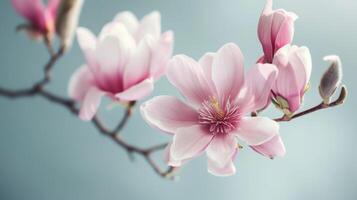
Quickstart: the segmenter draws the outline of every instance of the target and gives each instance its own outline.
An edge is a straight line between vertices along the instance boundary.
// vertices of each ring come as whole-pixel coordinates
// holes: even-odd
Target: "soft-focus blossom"
[[[310,78],[312,65],[310,52],[307,47],[301,47],[286,45],[277,52],[274,57],[273,64],[277,66],[279,71],[278,76],[274,85],[272,89],[274,98],[273,102],[277,104],[285,113],[285,114],[289,115],[293,113],[300,107],[304,93],[306,92]]]
[[[129,12],[125,12],[118,15],[116,19],[104,26],[101,32],[97,38],[86,28],[78,28],[77,35],[79,44],[86,59],[86,64],[79,68],[73,75],[70,81],[69,88],[69,95],[73,98],[81,103],[80,118],[84,120],[90,120],[95,114],[101,101],[101,97],[105,95],[115,101],[135,101],[140,99],[151,93],[153,89],[154,80],[158,78],[165,70],[168,61],[171,56],[173,43],[173,33],[170,31],[161,34],[160,14],[156,12],[151,13],[138,22],[134,15]]]
[[[260,17],[258,27],[258,36],[264,51],[264,56],[260,58],[258,62],[263,63],[272,63],[273,58],[275,53],[282,47],[292,42],[294,33],[294,22],[297,18],[296,14],[292,12],[288,12],[282,9],[272,10],[272,0],[267,0],[265,7]]]
[[[270,64],[256,64],[244,77],[243,57],[239,48],[234,44],[227,44],[215,53],[207,53],[197,62],[187,56],[181,55],[175,56],[168,64],[167,76],[169,80],[182,94],[187,101],[183,101],[171,96],[158,96],[144,103],[141,107],[142,116],[150,125],[162,131],[173,135],[173,140],[167,149],[167,160],[171,166],[179,167],[185,162],[206,152],[208,159],[208,171],[214,175],[227,176],[235,173],[235,168],[233,160],[238,151],[237,139],[245,142],[249,145],[258,146],[270,140],[279,134],[279,125],[274,121],[265,117],[250,117],[249,113],[263,107],[268,100],[271,88],[277,76],[277,70],[275,66]]]
[[[56,31],[59,36],[61,40],[61,45],[64,50],[68,49],[72,46],[73,40],[78,23],[79,18],[81,10],[84,0],[62,0],[58,11],[56,23]]]
[[[320,82],[319,89],[320,96],[321,96],[325,104],[329,104],[331,97],[339,86],[341,84],[343,72],[342,74],[342,64],[340,59],[339,56],[335,55],[324,56],[324,60],[327,61],[331,62],[330,66],[323,75]]]
[[[26,27],[26,31],[28,32],[31,37],[37,38],[45,36],[50,38],[55,31],[55,27],[56,15],[60,0],[48,0],[47,6],[45,6],[42,0],[12,0],[12,4],[15,9],[22,17],[26,18],[29,23]]]

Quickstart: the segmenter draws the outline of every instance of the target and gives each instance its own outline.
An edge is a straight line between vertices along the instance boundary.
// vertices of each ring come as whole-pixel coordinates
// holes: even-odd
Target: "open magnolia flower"
[[[280,48],[292,42],[294,33],[294,22],[297,18],[296,14],[292,12],[288,12],[283,9],[272,10],[272,0],[267,0],[265,7],[260,17],[258,27],[258,36],[263,48],[264,56],[260,58],[258,62],[265,63],[272,63],[274,55]]]
[[[276,65],[279,71],[279,74],[274,85],[272,89],[273,93],[273,102],[279,107],[283,110],[286,115],[290,115],[299,109],[302,102],[303,96],[307,89],[308,89],[308,85],[311,74],[312,64],[310,52],[307,47],[300,47],[293,45],[286,45],[279,50],[274,57],[273,64]]]
[[[172,142],[167,149],[168,161],[169,165],[177,167],[182,165],[186,161],[206,152],[208,159],[208,171],[214,175],[227,176],[235,173],[235,168],[233,160],[238,151],[237,139],[243,141],[249,145],[259,146],[279,135],[279,127],[277,122],[265,117],[250,117],[250,113],[265,106],[269,97],[271,88],[277,76],[277,68],[271,64],[257,64],[251,68],[248,74],[244,77],[243,57],[239,48],[234,44],[226,44],[216,53],[207,53],[197,62],[187,56],[181,55],[175,56],[168,64],[167,76],[169,80],[182,94],[186,99],[187,103],[170,96],[158,96],[144,103],[141,107],[142,116],[149,124],[158,129],[174,136]],[[278,145],[271,151],[285,151]]]
[[[43,37],[41,36],[51,37],[55,31],[55,27],[56,15],[60,0],[49,0],[47,6],[44,5],[42,0],[12,0],[12,4],[16,11],[20,15],[28,20],[29,24],[22,26],[28,33],[31,37],[38,38]]]
[[[69,88],[69,96],[81,103],[80,118],[84,120],[90,120],[95,114],[100,104],[101,97],[105,95],[115,101],[135,101],[140,99],[151,93],[153,89],[154,80],[158,78],[162,75],[171,56],[173,45],[173,33],[170,31],[161,34],[160,13],[154,12],[146,16],[139,22],[133,14],[129,12],[122,12],[113,21],[104,26],[97,39],[87,28],[78,28],[77,35],[79,44],[86,59],[86,64],[80,67],[73,75],[70,81]]]

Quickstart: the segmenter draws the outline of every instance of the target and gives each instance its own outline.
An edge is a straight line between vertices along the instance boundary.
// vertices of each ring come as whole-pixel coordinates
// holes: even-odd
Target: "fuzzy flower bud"
[[[339,56],[335,55],[328,55],[330,56],[325,56],[323,59],[326,61],[331,62],[330,67],[326,70],[321,79],[319,87],[319,92],[325,104],[329,104],[330,102],[331,97],[335,92],[337,88],[341,84],[342,76],[342,65]]]
[[[78,22],[80,14],[80,13],[84,0],[62,0],[60,5],[59,10],[57,17],[56,26],[57,33],[59,36],[61,40],[61,45],[64,50],[66,50],[70,48],[72,44],[74,35]]]

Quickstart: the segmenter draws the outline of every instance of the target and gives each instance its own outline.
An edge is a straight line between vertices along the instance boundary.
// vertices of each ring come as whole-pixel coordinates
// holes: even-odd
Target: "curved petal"
[[[238,145],[236,139],[234,135],[228,134],[230,135],[220,136],[215,136],[209,145],[206,150],[207,155],[210,161],[210,162],[214,162],[216,166],[220,168],[224,168],[232,159],[233,155],[236,153]]]
[[[295,13],[289,12],[282,10],[282,15],[284,15],[284,20],[279,27],[276,34],[275,35],[274,43],[275,47],[275,52],[279,50],[279,49],[287,44],[289,44],[292,42],[294,34],[294,22],[297,18],[297,16]]]
[[[271,28],[273,20],[272,9],[272,0],[267,0],[266,3],[265,7],[259,19],[258,26],[258,37],[263,49],[265,57],[266,62],[267,62],[271,63],[272,61],[274,50],[273,45],[271,41]]]
[[[151,54],[150,51],[148,38],[140,41],[139,45],[137,47],[134,51],[133,54],[128,63],[125,67],[124,72],[124,89],[126,89],[139,82],[148,77],[149,77],[149,71]]]
[[[170,134],[174,134],[178,129],[184,127],[188,127],[197,124],[197,118],[198,120],[197,112],[192,108],[183,102],[178,99],[174,97],[168,96],[157,96],[146,102],[141,105],[141,112],[142,116],[148,124],[165,132]]]
[[[61,2],[61,0],[48,0],[47,9],[50,13],[53,18],[56,18],[58,8]]]
[[[219,165],[215,162],[209,158],[208,157],[207,164],[208,172],[212,174],[212,175],[224,177],[230,176],[235,174],[236,172],[236,168],[232,160],[228,161],[226,165],[225,166],[221,166]]]
[[[221,49],[219,49],[213,61],[212,76],[213,81],[215,84],[219,97],[224,98],[229,98],[227,97],[235,98],[240,90],[244,82],[244,75],[243,56],[239,47],[232,43],[224,45]]]
[[[212,79],[212,73],[213,61],[216,55],[216,53],[213,53],[209,52],[202,56],[199,60],[200,68],[201,66],[204,75],[206,79],[209,86],[214,93],[216,93],[216,89],[214,83]]]
[[[113,76],[117,75],[119,71],[123,68],[125,62],[126,62],[127,58],[125,54],[125,50],[121,49],[120,42],[117,37],[112,36],[108,36],[101,41],[99,41],[95,52],[96,56],[96,59],[99,66],[98,70],[102,73]]]
[[[106,93],[102,91],[95,87],[91,87],[88,91],[83,101],[80,109],[79,116],[82,120],[87,121],[91,120],[93,118],[97,111],[101,101],[102,96]]]
[[[239,127],[233,134],[237,135],[238,138],[244,141],[249,145],[253,145],[254,146],[262,144],[268,141],[274,137],[274,136],[279,134],[279,127],[278,123],[266,117],[243,117],[240,122]]]
[[[269,64],[260,64],[258,63],[253,66],[248,73],[246,77],[245,84],[245,89],[244,94],[240,94],[238,100],[243,110],[241,111],[244,113],[248,113],[264,108],[268,103],[270,99],[271,90],[276,80],[278,74],[278,70],[275,65]]]
[[[306,84],[308,83],[311,72],[311,56],[309,50],[305,47],[300,47],[288,45],[284,45],[276,54],[274,58],[273,63],[279,68],[279,73],[277,78],[276,83],[273,89],[276,94],[282,97],[288,101],[289,105],[289,110],[292,112],[296,111],[299,107],[301,103],[301,98],[303,94]]]
[[[284,143],[279,135],[276,135],[270,140],[260,145],[255,146],[251,146],[251,148],[260,154],[266,157],[268,157],[272,159],[276,156],[284,156],[286,152]]]
[[[124,11],[119,13],[115,16],[114,21],[120,22],[120,23],[124,24],[128,31],[133,35],[134,35],[138,28],[139,24],[138,20],[134,14],[132,12],[128,11]]]
[[[152,46],[152,54],[150,66],[150,74],[156,79],[160,77],[161,75],[165,73],[167,65],[172,55],[174,42],[174,34],[172,31],[168,31],[164,33],[163,33],[160,38],[155,45]]]
[[[171,150],[172,142],[171,142],[165,147],[164,152],[164,162],[168,164],[170,166],[175,167],[179,167],[181,166],[190,160],[194,158],[194,157],[189,159],[181,160],[174,160],[172,156],[171,155]]]
[[[175,86],[188,101],[193,103],[197,105],[201,105],[201,103],[211,96],[211,92],[208,86],[208,84],[198,63],[192,59],[184,55],[180,55],[176,56],[169,62],[167,72],[167,77],[171,84]]]
[[[95,51],[97,43],[97,39],[89,29],[83,27],[79,27],[76,32],[77,36],[78,43],[82,51],[88,65],[89,65],[93,70],[96,65]]]
[[[154,37],[154,38],[158,38],[160,36],[161,32],[161,16],[159,12],[158,11],[154,11],[149,14],[143,17],[143,18],[140,23],[139,27],[136,34],[136,41],[140,41],[145,35],[150,35]]]
[[[153,79],[152,78],[148,78],[137,84],[120,93],[119,93],[114,96],[121,100],[128,101],[132,101],[141,99],[148,95],[153,91],[154,87]]]
[[[171,146],[171,156],[173,160],[180,161],[186,160],[196,156],[200,154],[204,151],[211,141],[213,137],[213,135],[206,132],[205,131],[200,125],[193,125],[195,126],[186,127],[178,129],[175,135],[174,134],[173,142]]]
[[[74,72],[70,79],[68,89],[68,93],[71,98],[76,100],[81,102],[84,98],[89,89],[93,86],[93,81],[94,81],[93,77],[91,73],[86,65],[83,65]]]

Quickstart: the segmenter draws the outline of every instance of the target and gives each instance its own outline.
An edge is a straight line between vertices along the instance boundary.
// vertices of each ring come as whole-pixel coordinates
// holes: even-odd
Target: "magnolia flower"
[[[233,160],[238,151],[237,139],[241,140],[252,146],[260,145],[270,140],[279,133],[279,125],[274,121],[265,117],[251,117],[247,114],[264,106],[268,100],[271,88],[277,75],[277,70],[275,66],[270,64],[256,64],[244,77],[243,57],[239,48],[234,44],[227,44],[215,53],[207,53],[197,62],[184,55],[175,56],[168,64],[167,76],[169,80],[182,94],[185,98],[186,102],[170,96],[157,96],[141,105],[141,111],[143,118],[152,126],[173,136],[173,141],[167,148],[168,165],[179,167],[185,162],[206,152],[208,159],[208,172],[218,176],[227,176],[235,173],[235,168]]]
[[[135,101],[140,99],[151,93],[153,89],[154,80],[158,78],[165,70],[167,62],[171,56],[173,43],[173,33],[170,31],[161,34],[160,15],[158,12],[154,12],[144,17],[139,24],[136,19],[130,12],[124,12],[119,15],[120,17],[104,26],[97,39],[87,28],[78,28],[77,33],[78,42],[86,59],[86,64],[82,66],[75,72],[71,78],[69,86],[69,96],[81,103],[80,118],[84,120],[90,120],[95,114],[101,102],[101,97],[105,95],[115,101]]]
[[[274,85],[272,89],[273,93],[273,102],[277,105],[283,110],[285,114],[290,115],[296,111],[300,106],[304,94],[308,88],[309,79],[310,79],[312,65],[310,53],[308,47],[301,47],[286,45],[280,49],[275,55],[273,60],[273,64],[277,66],[279,71],[278,76]]]
[[[24,27],[30,36],[34,38],[39,38],[45,36],[50,38],[55,31],[55,25],[57,9],[61,0],[48,0],[47,6],[44,5],[42,0],[12,0],[12,4],[16,11],[20,15],[28,20],[29,24],[25,25]]]
[[[294,33],[294,22],[297,18],[296,14],[292,12],[288,12],[282,9],[272,10],[272,0],[267,0],[266,5],[260,17],[258,27],[258,36],[263,48],[264,56],[260,58],[258,62],[265,63],[272,63],[273,58],[275,53],[282,47],[292,42]]]

